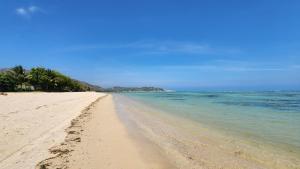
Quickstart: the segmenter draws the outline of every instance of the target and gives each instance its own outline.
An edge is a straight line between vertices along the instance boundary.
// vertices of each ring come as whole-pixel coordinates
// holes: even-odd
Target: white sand
[[[63,141],[66,135],[64,131],[65,128],[70,125],[70,121],[81,113],[82,110],[98,98],[106,94],[92,92],[68,93],[46,93],[39,92],[35,93],[10,93],[6,96],[0,95],[0,152],[0,169],[33,169],[37,163],[50,156],[48,149],[53,146]]]
[[[64,143],[58,146],[51,148],[52,152],[58,152],[56,157],[44,161],[36,168],[42,168],[53,169],[60,168],[83,169],[164,169],[171,167],[161,159],[156,159],[151,157],[160,157],[155,152],[148,152],[147,157],[142,155],[145,150],[145,146],[138,145],[128,134],[128,131],[117,115],[115,109],[113,100],[111,94],[106,97],[102,98],[98,101],[94,103],[78,117],[72,121],[72,125],[66,130],[68,134]]]

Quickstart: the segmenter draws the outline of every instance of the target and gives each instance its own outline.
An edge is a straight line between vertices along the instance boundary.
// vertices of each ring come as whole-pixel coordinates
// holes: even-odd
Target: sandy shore
[[[207,128],[200,126],[189,120],[167,115],[140,103],[123,96],[91,92],[83,93],[10,93],[6,95],[0,95],[0,169],[64,169],[68,168],[75,169],[158,169],[181,168],[238,168],[252,169],[275,168],[281,169],[290,168],[299,168],[299,159],[291,158],[284,153],[270,150],[260,146],[254,147],[241,140],[220,135]]]
[[[0,125],[1,129],[0,138],[0,169],[31,169],[35,168],[40,169],[68,168],[77,169],[97,169],[101,168],[110,169],[149,169],[172,168],[149,144],[141,142],[131,136],[128,130],[120,120],[116,112],[114,102],[111,95],[102,94],[102,93],[87,92],[85,93],[10,93],[6,96],[0,95]]]
[[[0,169],[33,169],[37,163],[50,156],[48,149],[53,146],[63,141],[66,135],[64,131],[65,128],[70,125],[70,121],[81,113],[82,110],[98,98],[105,95],[104,94],[91,92],[79,93],[46,93],[39,92],[35,93],[10,93],[6,96],[0,94],[0,130],[1,128],[0,137]]]
[[[162,153],[162,156],[166,157],[168,161],[178,168],[187,169],[193,168],[194,169],[280,169],[299,169],[300,163],[299,156],[266,146],[262,144],[255,144],[241,137],[223,134],[212,128],[203,125],[199,123],[186,118],[167,113],[153,106],[150,106],[144,102],[127,97],[123,95],[114,94],[114,98],[116,107],[120,116],[127,126],[139,134],[144,136],[148,140],[159,147]]]
[[[156,153],[146,157],[142,155],[144,148],[140,147],[137,142],[130,137],[127,130],[120,120],[116,113],[113,100],[111,94],[95,102],[89,107],[82,112],[82,114],[72,121],[71,126],[66,130],[68,134],[65,140],[61,145],[52,147],[50,151],[57,155],[53,158],[48,158],[37,165],[36,169],[43,168],[55,169],[58,168],[87,169],[96,169],[100,168],[111,169],[149,169],[154,168],[158,169],[163,168],[170,168],[162,161],[148,161],[153,157],[158,155]]]

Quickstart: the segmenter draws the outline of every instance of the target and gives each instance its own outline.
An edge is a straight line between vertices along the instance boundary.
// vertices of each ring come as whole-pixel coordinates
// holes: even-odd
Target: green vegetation
[[[58,92],[62,92],[73,91],[71,92],[84,91],[119,92],[160,92],[165,90],[161,88],[151,87],[114,87],[105,89],[95,85],[92,85],[88,83],[72,79],[71,78],[60,73],[54,70],[48,69],[41,67],[32,68],[31,70],[26,70],[21,66],[16,66],[10,69],[0,69],[0,92],[5,92],[28,91],[37,91]]]
[[[42,67],[33,68],[29,71],[27,71],[21,66],[17,66],[11,69],[7,69],[0,72],[0,92],[15,91],[56,91],[60,92],[65,91],[85,91],[94,90],[94,87],[101,89],[100,87],[91,85],[74,80],[69,77],[62,74],[56,71],[50,69],[46,69]]]

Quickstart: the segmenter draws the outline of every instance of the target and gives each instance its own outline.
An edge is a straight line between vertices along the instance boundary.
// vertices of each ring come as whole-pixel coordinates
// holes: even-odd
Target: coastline
[[[150,151],[150,148],[145,148],[145,146],[149,146],[149,144],[143,144],[143,147],[130,136],[127,129],[121,121],[116,113],[112,96],[109,94],[104,97],[94,102],[88,107],[76,118],[71,121],[71,126],[66,129],[67,135],[64,142],[57,146],[50,148],[50,152],[56,156],[45,159],[36,166],[36,169],[41,169],[70,168],[74,169],[85,168],[102,168],[111,169],[115,168],[134,169],[151,169],[149,168],[163,169],[170,168],[170,165],[165,161],[160,158],[156,151]]]
[[[293,154],[293,152],[285,152],[270,146],[271,147],[266,147],[267,144],[253,143],[246,139],[232,135],[225,135],[214,129],[200,124],[192,120],[165,113],[155,107],[152,107],[137,100],[121,95],[117,95],[116,99],[123,118],[131,127],[133,131],[137,130],[146,137],[159,147],[160,147],[164,155],[168,157],[168,160],[179,168],[250,168],[270,168],[281,169],[290,168],[297,169],[300,165],[299,156]]]
[[[8,93],[8,96],[1,96],[1,116],[2,128],[9,127],[7,137],[5,137],[6,132],[0,133],[5,139],[0,141],[0,148],[2,157],[6,151],[12,151],[0,160],[0,168],[7,169],[29,168],[44,169],[69,168],[75,169],[84,168],[96,169],[101,168],[149,169],[190,168],[242,168],[249,169],[256,168],[260,169],[267,168],[281,169],[286,168],[295,169],[299,167],[299,159],[295,158],[293,163],[289,163],[291,159],[282,152],[270,151],[261,145],[251,145],[246,140],[225,136],[213,130],[193,121],[164,113],[157,109],[129,97],[118,94],[108,94],[91,92],[81,93]]]

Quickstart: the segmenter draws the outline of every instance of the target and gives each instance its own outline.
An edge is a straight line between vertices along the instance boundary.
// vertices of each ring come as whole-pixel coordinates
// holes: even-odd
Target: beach
[[[236,136],[229,132],[225,135],[209,126],[182,116],[175,115],[175,110],[166,113],[163,107],[158,104],[165,105],[170,104],[161,99],[157,99],[157,96],[172,99],[170,105],[178,110],[192,112],[186,105],[188,101],[178,98],[184,95],[180,93],[175,94],[161,93],[145,93],[143,97],[124,94],[111,94],[91,92],[65,93],[52,93],[35,92],[31,93],[10,93],[0,96],[0,125],[1,129],[0,152],[0,169],[54,169],[61,168],[84,169],[96,169],[100,168],[113,169],[171,169],[176,168],[215,169],[219,168],[230,169],[236,168],[241,169],[281,169],[286,168],[297,169],[300,165],[297,149],[290,151],[282,151],[286,149],[275,148],[266,143],[257,142],[253,143],[250,139]],[[156,102],[152,102],[153,94]],[[190,96],[184,92],[185,97]],[[172,103],[175,99],[177,105]],[[214,122],[214,126],[219,125]]]
[[[66,134],[63,130],[70,125],[70,121],[80,114],[83,109],[98,98],[104,96],[105,94],[92,92],[68,93],[51,93],[35,92],[33,93],[8,93],[8,95],[0,95],[0,126],[1,130],[0,135],[0,169],[33,169],[37,163],[51,155],[48,150],[51,147],[63,141]]]
[[[300,0],[281,1],[277,0],[248,1],[236,0],[184,0],[180,1],[168,0],[161,1],[151,0],[110,1],[92,0],[5,0],[0,7],[0,47],[0,169],[300,169]]]
[[[177,168],[196,168],[215,169],[222,168],[231,169],[235,168],[240,169],[296,169],[300,168],[299,134],[299,92],[168,92],[163,93],[151,92],[146,92],[142,93],[136,93],[118,94],[114,95],[115,102],[120,116],[130,130],[142,135],[159,147],[165,157]]]
[[[118,168],[131,169],[146,169],[157,168],[155,169],[169,168],[167,162],[165,162],[154,152],[146,152],[148,156],[142,156],[145,152],[145,143],[142,148],[140,143],[133,141],[127,130],[116,114],[113,100],[111,95],[108,95],[95,102],[87,109],[83,111],[81,115],[72,121],[72,125],[67,130],[68,134],[65,140],[61,145],[51,148],[51,152],[58,152],[56,157],[45,160],[40,163],[37,168],[44,166],[51,169],[61,168],[84,169],[95,169],[99,168],[114,169]]]
[[[126,168],[130,169],[135,168],[143,169],[152,168],[169,168],[167,163],[155,152],[149,148],[145,153],[145,148],[135,141],[130,137],[125,127],[118,117],[114,109],[114,104],[111,96],[103,93],[88,92],[76,93],[10,93],[0,96],[0,123],[1,129],[0,152],[0,169],[13,169],[52,168],[88,168],[92,169],[103,168]]]

